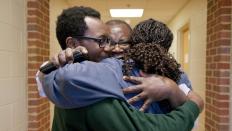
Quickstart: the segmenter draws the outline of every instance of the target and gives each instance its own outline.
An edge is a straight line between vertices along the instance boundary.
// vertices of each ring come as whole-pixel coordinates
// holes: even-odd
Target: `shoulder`
[[[109,67],[115,70],[119,69],[121,72],[121,68],[123,64],[122,60],[119,60],[115,58],[107,58],[103,60],[101,62],[99,62],[105,66]]]
[[[105,58],[107,59],[103,59],[100,63],[113,64],[117,64],[122,65],[123,64],[122,60],[121,60],[114,58]]]

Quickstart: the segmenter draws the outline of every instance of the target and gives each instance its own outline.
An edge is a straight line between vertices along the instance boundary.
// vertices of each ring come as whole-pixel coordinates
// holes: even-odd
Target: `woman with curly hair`
[[[163,23],[153,19],[149,19],[143,21],[136,25],[132,32],[131,39],[131,45],[130,49],[128,49],[124,55],[124,61],[123,72],[125,75],[140,76],[147,77],[154,74],[167,77],[179,84],[183,83],[183,75],[184,73],[180,70],[180,66],[172,55],[168,51],[171,45],[173,39],[173,35],[170,29]],[[144,111],[154,113],[167,113],[172,109],[167,102],[153,102],[149,108]],[[142,103],[146,101],[139,100],[138,102],[132,103],[136,108],[142,107]],[[129,100],[129,98],[135,97],[136,93],[125,94]]]
[[[175,59],[171,54],[166,52],[162,47],[155,43],[140,43],[133,46],[128,50],[126,52],[124,55],[124,60],[123,71],[124,75],[126,75],[130,76],[130,75],[146,77],[150,75],[154,75],[154,74],[170,78],[171,79],[177,83],[180,79],[182,72],[179,70],[180,66]],[[147,112],[157,114],[167,113],[171,111],[173,108],[166,99],[162,101],[156,102],[152,102],[149,108],[144,111]],[[137,108],[141,108],[143,104],[143,100],[140,100],[135,103],[132,103],[133,106]],[[125,94],[125,95],[128,99],[134,97],[132,96],[138,95],[135,93],[128,93],[130,94]]]
[[[171,46],[173,39],[173,34],[166,24],[163,23],[154,19],[150,18],[150,19],[145,20],[136,25],[133,30],[131,36],[131,46],[133,46],[140,43],[149,43],[156,44],[163,48],[165,52],[168,52]],[[190,81],[186,73],[184,72],[183,71],[177,84],[180,85],[185,85],[187,88],[192,89],[192,86]]]

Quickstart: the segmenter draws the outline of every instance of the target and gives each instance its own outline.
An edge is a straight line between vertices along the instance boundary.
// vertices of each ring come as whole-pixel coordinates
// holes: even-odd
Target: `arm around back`
[[[77,108],[86,106],[97,102],[105,98],[110,97],[125,100],[124,96],[122,92],[120,84],[119,85],[120,80],[118,77],[117,73],[114,68],[121,69],[117,63],[114,60],[108,59],[101,63],[98,63],[87,61],[81,63],[69,64],[65,65],[65,66],[58,69],[45,76],[43,82],[43,87],[46,94],[49,99],[57,106],[63,108]]]
[[[125,102],[117,100],[109,99],[100,102],[92,106],[88,107],[88,111],[87,116],[86,116],[89,127],[92,127],[91,130],[96,131],[102,130],[107,131],[171,131],[169,130],[178,131],[189,131],[193,128],[194,122],[199,114],[199,109],[197,105],[193,102],[192,101],[188,101],[173,111],[167,114],[152,114],[144,113],[134,109],[130,108]]]

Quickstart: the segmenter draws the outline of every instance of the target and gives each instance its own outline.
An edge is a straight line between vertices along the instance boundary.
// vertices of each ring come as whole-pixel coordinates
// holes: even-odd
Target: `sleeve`
[[[40,71],[38,70],[35,77],[36,82],[39,93],[40,96],[42,97],[46,97],[46,96],[43,89],[41,81],[39,77],[39,75]],[[47,64],[49,62],[47,61],[43,63],[40,67],[41,67]]]
[[[37,86],[38,91],[40,96],[42,97],[46,97],[46,96],[43,89],[42,84],[40,80],[39,75],[40,71],[37,71],[35,78]]]
[[[90,105],[108,97],[120,99],[125,100],[124,96],[122,92],[121,87],[119,83],[120,81],[117,74],[118,72],[114,71],[114,68],[120,68],[119,64],[115,63],[106,62],[102,63],[98,63],[87,61],[80,63],[69,64],[52,72],[44,77],[43,86],[46,96],[57,106],[61,108],[78,108]]]
[[[89,110],[87,118],[88,118],[88,125],[91,127],[97,127],[93,129],[96,131],[102,130],[119,131],[133,130],[134,131],[171,131],[169,130],[178,131],[191,131],[192,128],[195,120],[199,114],[199,108],[194,102],[190,101],[187,102],[173,111],[167,114],[151,114],[140,112],[134,109],[129,108],[126,103],[121,101],[115,100],[109,100],[107,101],[103,101],[97,104],[94,105],[96,106],[89,107]],[[100,112],[104,111],[104,113]]]
[[[155,118],[149,115],[147,116],[149,120],[155,120],[156,121],[154,124],[156,123],[158,129],[156,130],[168,131],[171,129],[175,131],[191,131],[194,125],[194,123],[198,116],[200,112],[199,108],[198,107],[194,102],[190,101],[188,101],[188,102],[169,113],[165,115],[165,114],[155,116],[157,117]],[[150,122],[153,123],[152,121]]]
[[[178,85],[185,84],[188,88],[192,90],[192,87],[191,82],[188,77],[186,73],[184,71],[181,75],[181,77],[178,83]]]
[[[188,93],[192,90],[190,88],[185,85],[187,84],[182,84],[178,85],[181,91],[182,90],[185,94],[187,97]]]

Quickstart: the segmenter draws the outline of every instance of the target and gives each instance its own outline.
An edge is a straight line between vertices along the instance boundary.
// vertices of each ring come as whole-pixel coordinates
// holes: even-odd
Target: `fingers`
[[[74,48],[76,49],[68,48],[62,51],[58,54],[58,62],[60,63],[56,63],[60,65],[58,66],[63,66],[68,63],[72,63],[74,59],[73,57],[73,53],[76,51],[80,52],[84,54],[87,54],[88,52],[86,48],[81,46],[77,46],[79,47]]]
[[[59,62],[58,55],[54,55],[56,56],[51,57],[50,62],[58,68],[59,68],[60,64]]]
[[[151,99],[147,99],[144,103],[143,105],[139,110],[143,112],[147,109],[149,109],[147,108],[151,105],[152,101]]]
[[[138,101],[146,98],[146,96],[143,92],[129,99],[128,102],[130,104],[132,104]]]
[[[86,54],[88,53],[87,49],[85,47],[79,46],[80,50],[81,53]]]
[[[59,52],[58,55],[56,55],[50,58],[52,59],[50,59],[51,63],[53,63],[58,69],[58,67],[63,66],[68,63],[72,63],[74,58],[73,57],[73,52],[78,51],[84,54],[87,54],[88,52],[86,48],[81,46],[77,46],[79,47],[74,48],[76,49],[68,48],[64,50]]]
[[[88,52],[86,48],[82,46],[80,46],[76,47],[74,50],[73,48],[73,52],[77,51],[83,53],[83,54],[87,54]]]
[[[142,91],[142,86],[140,85],[133,85],[135,86],[131,86],[123,89],[123,93],[125,94],[132,93],[138,93]]]
[[[123,76],[123,79],[127,81],[129,81],[136,84],[139,84],[143,82],[144,78],[142,77],[128,76]]]
[[[66,64],[67,63],[65,53],[66,55],[65,51],[61,51],[58,55],[58,58],[60,66],[62,66]]]
[[[71,48],[67,48],[65,51],[66,64],[67,63],[73,63],[73,58],[74,60],[73,55],[73,50]]]

